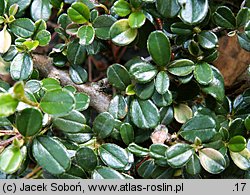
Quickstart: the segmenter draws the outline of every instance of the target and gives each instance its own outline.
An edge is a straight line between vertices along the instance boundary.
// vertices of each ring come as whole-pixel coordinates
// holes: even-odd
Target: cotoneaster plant
[[[225,93],[224,79],[221,73],[213,64],[220,54],[218,50],[220,46],[219,38],[223,36],[236,37],[240,46],[245,50],[250,52],[250,1],[228,3],[223,1],[193,0],[115,0],[111,1],[73,0],[0,0],[0,159],[0,178],[50,178],[73,179],[85,178],[100,179],[123,179],[144,178],[149,179],[192,178],[250,178],[250,88],[235,97]]]

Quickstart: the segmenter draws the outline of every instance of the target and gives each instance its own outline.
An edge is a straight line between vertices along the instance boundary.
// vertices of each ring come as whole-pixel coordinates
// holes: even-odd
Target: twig
[[[0,146],[6,147],[7,145],[11,144],[14,139],[18,139],[22,138],[22,135],[20,134],[17,135],[12,137],[6,140],[0,142]]]
[[[34,169],[33,168],[32,172],[31,172],[24,177],[24,179],[28,179],[33,177],[31,176],[33,176],[39,172],[42,168],[43,167],[38,167]]]
[[[11,130],[0,130],[0,136],[3,135],[17,135],[18,133]]]
[[[92,74],[92,59],[91,61],[92,56],[89,56],[88,59],[88,72],[89,82],[92,82],[93,79]]]

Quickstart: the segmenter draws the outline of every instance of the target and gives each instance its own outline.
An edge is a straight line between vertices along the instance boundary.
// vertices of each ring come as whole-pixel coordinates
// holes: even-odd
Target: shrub
[[[219,70],[212,65],[219,55],[219,37],[224,36],[237,37],[239,45],[246,51],[250,51],[250,1],[244,1],[240,6],[238,1],[227,4],[220,1],[197,0],[119,0],[94,2],[90,0],[34,0],[30,1],[0,0],[0,68],[1,72],[0,91],[0,164],[1,178],[115,178],[119,179],[140,178],[250,178],[250,144],[249,140],[250,122],[250,89],[243,91],[236,96],[225,93],[224,80]]]

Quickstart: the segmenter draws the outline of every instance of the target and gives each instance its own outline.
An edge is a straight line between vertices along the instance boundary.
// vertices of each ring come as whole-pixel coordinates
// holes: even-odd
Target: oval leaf
[[[4,93],[0,93],[0,117],[5,117],[9,116],[15,112],[19,102],[18,101],[18,100],[14,98],[11,94]]]
[[[169,78],[166,72],[164,71],[162,71],[158,73],[156,77],[155,84],[155,88],[158,93],[163,95],[164,94],[167,92],[170,84]]]
[[[229,8],[225,6],[221,6],[217,8],[213,16],[214,21],[218,26],[230,29],[234,29],[236,25],[236,19],[233,13],[230,9],[231,8]]]
[[[20,18],[18,19],[17,19],[10,24],[10,28],[13,33],[18,37],[27,38],[32,36],[34,32],[35,28],[35,26],[31,19],[25,18]]]
[[[163,0],[156,0],[156,6],[157,10],[163,17],[167,18],[171,18],[175,17],[178,13],[180,9],[180,5],[178,4],[178,0],[167,0],[169,1]]]
[[[111,168],[107,167],[99,166],[101,167],[97,167],[92,173],[92,179],[125,179],[125,177],[117,171]]]
[[[211,49],[215,48],[218,44],[218,39],[216,35],[212,32],[208,31],[202,31],[202,32],[198,34],[197,39],[198,37],[198,42],[203,48],[207,49]]]
[[[77,36],[78,36],[80,40],[79,43],[82,45],[90,45],[94,40],[95,35],[95,31],[93,27],[88,25],[87,25],[80,27],[77,32]]]
[[[97,156],[93,150],[87,147],[82,147],[77,150],[76,155],[77,164],[81,167],[86,171],[92,171],[96,168],[98,161]]]
[[[176,121],[182,124],[186,123],[189,119],[191,119],[193,115],[193,111],[192,110],[188,105],[184,104],[179,104],[174,106],[174,117]]]
[[[6,25],[0,32],[0,54],[6,53],[9,49],[11,45],[11,36],[7,29],[6,30]]]
[[[186,165],[186,168],[185,166],[187,173],[189,173],[191,175],[196,175],[200,173],[201,171],[201,166],[199,157],[195,154],[193,155],[192,156]]]
[[[125,115],[126,117],[128,111],[128,107],[124,97],[120,95],[116,95],[111,101],[109,107],[109,112],[113,117],[117,119],[121,119],[125,118]]]
[[[243,136],[237,135],[239,136],[235,136],[230,139],[228,145],[228,149],[229,147],[230,151],[235,152],[240,152],[245,149],[247,144],[246,145],[246,140]]]
[[[128,123],[125,123],[121,125],[120,130],[121,137],[123,141],[126,145],[128,145],[134,141],[134,133],[133,126]]]
[[[76,84],[81,84],[85,83],[88,79],[88,74],[86,70],[80,66],[78,65],[72,65],[74,66],[70,66],[69,70],[69,74],[72,81]]]
[[[212,82],[213,78],[213,72],[210,65],[205,62],[199,62],[201,63],[197,63],[194,70],[194,76],[198,83],[202,84],[203,85],[207,85]]]
[[[110,39],[110,36],[109,31],[112,25],[116,22],[116,18],[112,17],[114,16],[108,15],[101,15],[97,17],[94,21],[93,25],[95,32],[96,35],[99,39],[106,40]]]
[[[88,22],[90,18],[90,11],[88,7],[83,3],[79,2],[76,2],[72,4],[70,8],[68,8],[67,12],[70,19],[74,22],[78,24],[82,24]]]
[[[186,59],[179,59],[181,60],[176,60],[172,62],[168,65],[168,71],[172,74],[178,76],[186,76],[193,72],[194,68],[194,62],[190,60]]]
[[[240,169],[245,170],[249,170],[250,168],[250,153],[248,149],[246,147],[243,151],[239,152],[234,152],[230,151],[230,155],[233,161]]]
[[[129,20],[129,24],[131,28],[139,28],[143,26],[146,20],[146,18],[145,14],[141,11],[136,11],[131,14],[130,15],[128,19]]]
[[[50,0],[42,0],[44,1],[38,0],[34,0],[31,5],[31,15],[35,22],[36,21],[40,19],[42,19],[46,21],[48,20],[51,14],[51,9]]]

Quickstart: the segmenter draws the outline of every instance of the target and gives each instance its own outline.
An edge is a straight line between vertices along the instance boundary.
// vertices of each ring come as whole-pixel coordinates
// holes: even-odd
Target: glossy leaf
[[[83,26],[78,29],[77,36],[78,36],[80,40],[79,43],[82,45],[90,45],[94,40],[95,35],[95,31],[93,27],[88,25],[84,25],[86,26]]]
[[[178,0],[170,0],[166,1],[164,0],[156,0],[156,7],[158,12],[165,18],[171,18],[175,17],[178,13],[180,9],[180,5],[178,4]]]
[[[49,172],[56,175],[64,173],[66,170],[70,168],[70,166],[71,162],[66,149],[63,144],[62,144],[58,141],[50,137],[45,136],[41,136],[36,138],[35,138],[33,142],[32,149],[33,155],[37,162],[41,167],[45,169]]]
[[[82,24],[88,22],[88,21],[90,18],[90,11],[88,7],[83,3],[79,2],[76,2],[72,4],[70,8],[68,8],[67,12],[70,19],[74,22],[78,24]]]
[[[81,84],[85,83],[88,79],[88,74],[86,70],[82,67],[78,65],[72,65],[74,66],[70,66],[69,70],[69,74],[72,81],[76,84]]]
[[[212,82],[208,85],[206,86],[202,86],[202,89],[205,93],[210,95],[220,102],[222,102],[223,101],[225,96],[224,85],[224,80],[221,74],[215,67],[211,67],[213,72],[213,78]]]
[[[207,171],[212,174],[218,174],[225,170],[226,166],[226,161],[222,154],[218,151],[214,149],[210,148],[205,148],[201,150],[200,149],[199,154],[200,162],[203,168]]]
[[[72,93],[67,90],[63,89],[55,89],[57,90],[53,90],[46,92],[46,93],[43,97],[40,104],[41,109],[46,113],[51,115],[58,116],[64,116],[70,113],[75,107],[75,99]]]
[[[84,46],[80,44],[79,45],[79,41],[80,40],[76,39],[75,40],[69,43],[68,48],[67,57],[70,63],[74,65],[80,65],[84,63],[85,61],[86,55],[86,51],[85,46]]]
[[[13,60],[11,63],[10,70],[11,77],[15,80],[25,80],[29,78],[32,73],[33,69],[33,63],[32,59],[29,54],[23,53],[19,53]]]
[[[153,94],[155,90],[155,84],[153,80],[151,82],[143,84],[137,83],[134,88],[134,89],[136,96],[143,100],[150,99],[148,98],[152,97]]]
[[[218,26],[230,29],[234,29],[236,25],[236,19],[233,13],[230,9],[231,8],[229,8],[225,6],[222,6],[218,7],[213,16],[214,21]]]
[[[156,90],[152,97],[152,99],[156,106],[161,107],[169,106],[172,102],[173,101],[172,98],[172,94],[169,90],[164,94],[163,95],[159,94]]]
[[[195,154],[193,155],[192,156],[186,165],[186,168],[185,166],[187,173],[189,173],[191,175],[196,175],[200,173],[201,171],[201,166],[199,157]]]
[[[147,47],[150,54],[156,64],[160,66],[165,66],[169,63],[171,55],[171,47],[170,42],[168,38],[163,32],[159,31],[153,31],[149,36],[147,42]]]
[[[130,76],[128,72],[125,67],[119,64],[114,64],[110,66],[109,67],[107,71],[107,75],[109,83],[111,84],[118,89],[123,90],[125,90],[127,86],[131,83]]]
[[[19,113],[17,114],[16,121],[16,125],[18,130],[22,135],[26,137],[33,136],[39,132],[42,127],[42,124],[43,116],[39,109],[32,108],[26,108]]]
[[[244,122],[245,126],[248,131],[250,131],[250,115],[247,117],[246,118]]]
[[[179,35],[191,35],[193,32],[193,27],[190,25],[186,24],[182,22],[175,22],[177,23],[173,23],[170,28],[171,28],[171,31],[176,34]]]
[[[78,165],[79,165],[86,171],[93,171],[96,167],[98,163],[98,161],[97,156],[93,150],[88,147],[82,147],[78,149],[75,156],[76,156],[76,160]]]
[[[51,35],[49,31],[45,30],[42,30],[38,32],[35,38],[35,39],[39,41],[39,46],[44,46],[48,45],[51,39]]]
[[[92,179],[125,179],[125,177],[117,171],[111,168],[107,167],[100,166],[96,168],[92,173]]]
[[[159,122],[160,119],[159,112],[156,106],[149,100],[136,100],[136,99],[132,101],[130,110],[130,114],[133,122],[137,127],[146,129],[149,128],[153,128],[157,126]]]
[[[13,33],[18,37],[26,38],[31,37],[34,32],[35,28],[35,26],[31,19],[25,18],[20,18],[18,19],[17,19],[13,22],[10,24],[10,28]]]
[[[109,143],[105,144],[102,144],[99,148],[99,154],[102,161],[107,165],[112,168],[117,169],[124,169],[128,163],[128,153],[122,148],[117,145]]]
[[[166,150],[166,155],[168,163],[171,167],[178,168],[183,167],[189,160],[194,153],[194,150],[191,145],[179,143],[168,148],[167,152]]]
[[[128,15],[129,13],[130,15],[131,10],[130,6],[128,2],[124,0],[119,0],[115,2],[114,5],[114,10],[116,14],[122,17],[124,17]]]
[[[198,37],[198,41],[201,46],[206,49],[210,49],[215,48],[218,44],[218,39],[217,37],[213,32],[209,31],[202,31],[202,32],[198,34],[197,39]]]
[[[164,125],[168,125],[173,121],[174,117],[174,112],[172,107],[170,106],[168,107],[164,107],[160,109],[160,123]]]
[[[155,88],[158,93],[163,95],[164,94],[167,92],[170,84],[169,78],[166,72],[164,71],[162,71],[158,73],[156,77],[155,84]]]
[[[236,152],[240,152],[246,148],[246,140],[243,136],[237,135],[239,136],[235,136],[230,139],[228,143],[228,148],[231,150],[229,151]]]
[[[75,96],[76,103],[75,108],[76,110],[81,111],[86,110],[89,106],[90,102],[90,98],[87,94],[83,93],[76,93]]]
[[[192,118],[183,125],[181,129],[180,134],[185,140],[192,142],[194,142],[197,136],[202,142],[206,142],[210,140],[211,140],[216,133],[216,125],[215,121],[210,117],[205,115],[201,116],[203,115],[199,116],[196,116]]]
[[[95,119],[93,123],[93,130],[97,135],[99,137],[103,139],[109,136],[113,130],[115,124],[113,116],[107,112],[102,112],[104,113],[99,114]]]
[[[93,26],[94,27],[96,36],[100,39],[104,40],[108,40],[110,37],[109,31],[111,27],[115,22],[116,20],[117,19],[110,15],[102,15],[98,16],[94,21]]]
[[[123,141],[126,145],[128,145],[134,141],[134,131],[133,126],[128,123],[125,123],[121,125],[120,130],[121,137]]]
[[[11,94],[5,93],[0,93],[0,117],[5,117],[6,115],[6,117],[14,113],[15,112],[18,105],[18,100],[14,98]]]
[[[117,119],[121,119],[125,118],[125,117],[127,114],[128,110],[128,106],[126,102],[126,101],[123,96],[119,95],[116,95],[111,101],[109,107],[109,112],[113,117]]]
[[[197,63],[194,70],[194,76],[198,83],[202,85],[207,85],[213,81],[213,72],[210,66],[210,65],[205,62],[199,62],[201,63]]]
[[[194,68],[194,62],[190,60],[186,59],[178,59],[180,60],[176,60],[172,62],[168,65],[168,71],[172,74],[178,76],[186,76],[193,72]]]
[[[239,152],[234,152],[230,151],[230,155],[233,161],[240,169],[245,170],[249,170],[250,168],[250,153],[248,149],[246,147],[243,151]]]
[[[162,159],[166,160],[165,157],[166,150],[168,149],[168,146],[167,146],[163,144],[152,144],[149,149],[149,154],[152,158],[157,159]]]
[[[133,29],[129,26],[129,22],[128,19],[122,19],[117,21],[111,26],[110,31],[110,37],[112,41],[112,42],[119,46],[123,46],[128,45],[134,41],[137,35],[137,29]]]
[[[1,54],[6,53],[9,49],[11,45],[11,36],[7,29],[5,28],[8,26],[5,26],[0,32],[0,52]]]
[[[10,6],[14,4],[18,4],[18,11],[17,16],[20,16],[25,9],[30,5],[31,1],[32,0],[10,0],[6,1],[6,7],[8,10]]]
[[[245,29],[245,33],[250,40],[250,20],[245,26],[244,31]],[[250,15],[250,14],[249,13],[249,15]]]
[[[178,104],[174,106],[174,117],[176,121],[182,124],[186,123],[189,119],[191,119],[193,115],[193,111],[192,110],[188,105],[184,104],[180,103],[182,104]]]
[[[71,164],[71,166],[69,170],[68,170],[64,173],[58,176],[59,179],[87,179],[87,176],[84,170],[79,166],[75,164]]]
[[[0,154],[0,171],[1,171],[7,174],[11,174],[15,172],[20,168],[23,161],[26,156],[26,147],[24,147],[21,149],[13,144],[9,146]]]
[[[77,133],[83,131],[86,127],[85,122],[86,124],[86,120],[84,116],[84,115],[79,112],[75,110],[73,110],[67,115],[62,117],[54,118],[53,121],[53,125],[57,128],[63,131],[63,132],[72,133]]]
[[[31,5],[31,15],[35,22],[36,21],[40,19],[42,19],[46,21],[50,18],[51,12],[51,8],[50,1],[48,0],[42,0],[44,1],[38,0],[34,0]]]
[[[209,7],[208,2],[208,0],[198,0],[200,1],[193,0],[181,1],[183,0],[178,0],[179,3],[181,7],[180,13],[180,17],[183,22],[189,24],[194,25],[203,21],[205,18],[208,12]]]
[[[130,72],[131,77],[137,81],[137,82],[142,83],[146,83],[151,81],[156,75],[158,71],[156,67],[150,64],[145,62],[140,62],[142,63],[136,63],[130,67],[129,74]]]
[[[138,173],[141,177],[145,179],[149,179],[155,168],[155,164],[153,160],[148,160],[144,162],[140,165],[140,166],[137,171],[138,171]]]
[[[249,52],[250,50],[250,45],[249,44],[250,40],[249,36],[246,35],[248,34],[243,33],[238,33],[237,35],[240,46],[244,49]],[[248,33],[248,31],[246,32]]]
[[[41,81],[41,82],[43,90],[48,91],[54,90],[57,89],[61,89],[61,87],[60,83],[57,79],[51,78],[46,78]]]
[[[146,20],[146,17],[144,13],[140,11],[136,11],[136,12],[131,13],[128,19],[129,20],[129,24],[131,28],[139,28],[143,26]]]
[[[247,24],[250,18],[250,13],[249,8],[244,7],[242,8],[241,8],[236,17],[236,23],[237,27],[241,27],[246,25],[246,22]]]
[[[134,143],[130,143],[132,144],[129,144],[128,149],[127,147],[128,151],[137,156],[142,156],[140,157],[144,156],[147,156],[149,154],[149,150],[146,148],[144,148]]]

